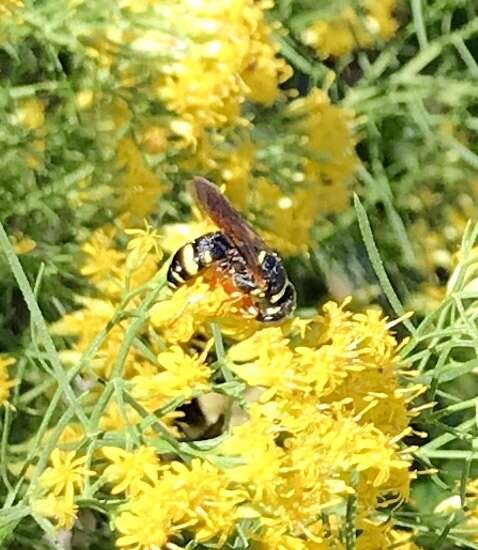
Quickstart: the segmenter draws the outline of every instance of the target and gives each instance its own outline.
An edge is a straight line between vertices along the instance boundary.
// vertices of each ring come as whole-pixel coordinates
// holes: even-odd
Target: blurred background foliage
[[[76,295],[93,293],[82,275],[84,259],[96,253],[87,242],[98,227],[138,227],[146,216],[155,227],[166,228],[191,219],[185,182],[198,173],[225,187],[227,195],[285,258],[298,291],[303,314],[330,297],[340,300],[352,294],[356,307],[377,302],[392,314],[368,259],[352,202],[353,191],[362,199],[388,276],[402,303],[421,320],[446,299],[446,286],[457,262],[456,254],[467,220],[477,218],[478,172],[478,8],[473,0],[335,0],[256,2],[241,0],[221,2],[134,0],[108,1],[4,0],[0,7],[0,216],[32,285],[42,274],[38,299],[46,319],[53,322],[74,308]],[[0,352],[18,352],[29,321],[28,312],[4,258],[0,256]],[[462,378],[435,379],[429,399],[437,399],[443,409],[449,406],[446,395],[474,397],[476,386],[471,365],[473,346],[463,352],[462,340],[452,342],[441,360],[445,365],[452,354],[454,363],[467,363]],[[451,473],[446,485],[427,480],[417,484],[417,497],[424,507],[430,493],[436,494],[433,504],[444,498],[458,478],[466,489],[461,462],[446,465]],[[470,419],[452,415],[448,422],[426,417],[422,427],[430,432],[430,440]],[[428,356],[418,368],[425,373],[437,358]],[[477,338],[468,321],[455,330],[469,330],[474,347]],[[165,248],[175,249],[164,229]],[[458,452],[470,451],[460,438]],[[460,308],[449,319],[463,319]],[[424,360],[410,351],[412,362]],[[416,345],[428,346],[426,336]],[[425,463],[434,455],[423,453]]]

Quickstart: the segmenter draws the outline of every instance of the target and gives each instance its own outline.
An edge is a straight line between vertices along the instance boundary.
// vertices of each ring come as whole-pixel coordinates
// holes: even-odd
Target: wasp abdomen
[[[184,245],[174,254],[168,270],[167,278],[170,286],[174,288],[180,286],[199,273],[204,269],[211,266],[212,264],[225,258],[232,246],[222,232],[212,232],[204,235]]]

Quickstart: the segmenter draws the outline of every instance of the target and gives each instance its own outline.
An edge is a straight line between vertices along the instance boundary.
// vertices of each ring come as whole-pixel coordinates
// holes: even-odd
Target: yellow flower
[[[122,268],[126,257],[125,253],[116,249],[114,245],[114,230],[111,228],[102,228],[95,231],[85,243],[80,247],[85,256],[80,273],[89,279],[99,290],[112,297],[117,296],[120,290],[120,286],[117,280],[122,280]]]
[[[242,307],[244,296],[227,291],[221,282],[213,288],[210,283],[205,282],[204,278],[200,276],[188,284],[176,289],[170,298],[159,302],[151,309],[150,316],[151,325],[160,332],[164,339],[170,343],[186,343],[199,331],[208,331],[210,322],[220,321],[223,332],[227,333],[240,334],[250,329],[252,321],[248,322],[239,312]]]
[[[154,448],[143,446],[132,452],[114,447],[102,447],[101,452],[112,464],[106,467],[103,474],[110,484],[114,484],[110,494],[114,495],[122,492],[126,492],[130,495],[134,495],[140,492],[141,482],[147,481],[156,482],[160,469],[160,464]]]
[[[33,509],[37,514],[51,518],[56,522],[56,529],[63,529],[68,530],[72,528],[77,517],[78,511],[78,507],[74,502],[73,495],[61,495],[61,496],[50,493],[46,498],[36,500],[32,502]]]
[[[264,5],[248,0],[218,1],[211,3],[183,0],[177,4],[175,14],[178,21],[182,21],[182,41],[174,46],[178,58],[169,65],[166,75],[159,75],[156,84],[157,97],[177,116],[169,127],[179,138],[179,146],[196,146],[207,128],[220,128],[227,124],[242,125],[247,123],[240,115],[240,105],[247,98],[257,102],[269,104],[275,100],[279,92],[279,84],[290,75],[291,70],[283,60],[277,57],[278,47],[273,43],[270,30],[264,21]]]
[[[315,182],[320,182],[320,186],[315,186],[314,191],[319,195],[318,200],[326,202],[326,212],[338,212],[344,209],[347,196],[345,185],[352,176],[358,166],[358,159],[354,149],[355,143],[355,137],[353,131],[353,112],[331,104],[327,94],[321,90],[315,89],[305,97],[296,99],[287,107],[287,112],[291,119],[291,124],[295,131],[305,138],[305,149],[311,152],[310,156],[305,155],[303,167],[306,181]],[[316,156],[322,154],[324,158],[319,161]]]
[[[197,459],[193,459],[189,467],[179,462],[173,462],[169,470],[165,472],[163,482],[180,494],[184,492],[186,497],[187,506],[184,512],[184,521],[194,526],[194,537],[197,542],[203,542],[217,537],[217,543],[219,547],[224,544],[235,526],[235,522],[239,517],[238,505],[244,501],[246,495],[243,490],[231,488],[228,478],[217,468],[207,462]]]
[[[163,153],[167,151],[168,141],[168,132],[166,128],[158,125],[149,125],[138,132],[138,141],[142,146],[146,153],[153,155]]]
[[[261,386],[274,389],[280,386],[286,385],[291,376],[294,372],[290,365],[294,355],[288,346],[289,340],[285,338],[280,328],[276,327],[256,331],[251,337],[236,344],[229,349],[228,358],[234,362],[233,369],[237,374],[251,386]]]
[[[80,359],[81,355],[89,346],[96,335],[107,326],[115,312],[115,307],[111,301],[83,297],[76,300],[85,307],[66,315],[52,325],[52,332],[56,334],[76,336],[76,340],[72,347],[74,349],[62,352],[62,356],[67,364],[74,364]],[[97,354],[86,367],[93,367],[98,375],[108,379],[117,353],[121,344],[128,321],[124,321],[120,324],[115,325],[109,332]],[[128,369],[131,364],[130,360],[135,356],[133,348],[128,355],[126,377],[129,373]]]
[[[185,244],[209,232],[218,229],[213,225],[205,220],[203,221],[184,223],[166,224],[162,229],[161,245],[163,249],[170,253],[174,253]]]
[[[228,469],[227,476],[247,487],[263,527],[274,525],[281,543],[295,545],[294,536],[321,543],[325,528],[318,523],[312,527],[309,518],[316,517],[334,505],[343,504],[348,495],[355,493],[359,510],[373,510],[378,499],[388,494],[399,500],[407,498],[411,478],[409,457],[399,451],[397,442],[406,432],[408,421],[406,394],[398,389],[396,352],[398,346],[385,319],[375,309],[359,315],[344,310],[346,303],[341,306],[332,303],[325,306],[323,314],[302,323],[294,322],[287,326],[266,328],[255,332],[252,336],[230,347],[228,354],[232,369],[246,382],[261,389],[255,402],[249,408],[250,420],[232,431],[232,436],[220,445],[224,453],[239,456],[246,463]],[[352,473],[358,477],[352,485]],[[262,542],[264,535],[261,531],[258,536]]]
[[[141,419],[140,414],[129,406],[125,406],[125,415],[121,412],[118,406],[115,402],[111,402],[103,413],[100,420],[100,428],[105,431],[117,431],[122,430],[127,426],[135,426]]]
[[[117,150],[117,164],[122,173],[118,180],[118,206],[120,210],[141,219],[153,212],[156,207],[156,201],[163,191],[163,186],[160,179],[147,164],[143,154],[133,140],[124,138],[119,144]]]
[[[360,534],[357,538],[357,550],[375,550],[378,548],[397,548],[400,550],[419,550],[412,540],[412,533],[407,531],[401,531],[393,528],[391,522],[377,523],[367,520],[360,520],[357,527],[360,529]]]
[[[58,444],[69,444],[74,443],[78,444],[81,442],[85,435],[83,427],[79,424],[68,424],[63,431],[58,439]]]
[[[77,457],[74,451],[68,452],[55,449],[51,453],[49,458],[51,465],[42,474],[39,481],[40,485],[56,496],[62,495],[72,500],[75,490],[81,491],[86,476],[95,475],[95,472],[85,468],[84,464],[88,458],[84,457]]]
[[[372,35],[378,35],[384,40],[390,39],[395,33],[398,26],[396,21],[393,17],[397,2],[396,0],[364,0],[364,5],[367,13],[366,24],[367,28]]]
[[[318,538],[318,537],[313,542],[302,537],[291,536],[287,534],[285,529],[275,526],[264,529],[257,533],[252,533],[251,538],[254,542],[254,548],[258,547],[258,550],[329,550],[330,547],[328,543]]]
[[[160,237],[154,229],[145,221],[145,230],[137,229],[125,229],[125,234],[134,236],[135,237],[128,242],[127,249],[130,251],[127,257],[126,262],[125,269],[127,273],[131,273],[141,267],[144,263],[149,253],[153,250],[156,261],[160,260],[162,256],[162,252],[159,247],[159,241]]]
[[[36,248],[37,243],[33,240],[28,237],[25,237],[21,232],[10,236],[10,240],[14,247],[14,249],[17,255],[24,254],[29,252]]]
[[[8,367],[15,363],[15,359],[8,357],[4,356],[0,356],[0,405],[4,405],[7,401],[9,396],[10,388],[17,384],[17,380],[10,380],[8,371]]]
[[[360,10],[364,12],[366,16],[359,16],[359,9],[348,6],[342,9],[340,13],[327,19],[320,19],[311,24],[301,35],[304,43],[314,48],[320,56],[326,58],[330,56],[342,56],[358,48],[370,47],[377,38],[388,39],[392,37],[397,28],[397,24],[393,17],[393,13],[396,5],[396,0],[360,0],[359,5]]]
[[[172,346],[169,351],[161,353],[156,357],[160,370],[157,374],[136,376],[131,379],[132,389],[132,396],[145,406],[149,411],[155,411],[175,397],[191,398],[194,392],[205,391],[209,388],[209,378],[211,374],[210,368],[204,364],[204,357],[192,356],[188,355],[178,346]]]
[[[85,89],[77,92],[75,96],[75,103],[76,107],[80,110],[89,109],[93,104],[95,97],[95,92],[90,89]]]
[[[183,495],[173,492],[170,487],[159,482],[153,486],[145,485],[141,493],[130,497],[115,519],[114,524],[119,534],[116,543],[117,547],[135,550],[150,550],[154,548],[163,548],[170,538],[182,529],[181,521],[182,517]],[[175,521],[180,525],[174,525]]]
[[[221,445],[221,451],[225,454],[240,457],[242,464],[225,470],[225,474],[232,480],[248,488],[251,495],[256,501],[262,500],[266,492],[272,488],[280,475],[284,454],[284,450],[276,444],[275,438],[277,434],[266,418],[260,416],[259,411],[256,409],[251,411],[251,418],[243,424],[232,429],[231,437],[227,438]]]
[[[219,547],[223,545],[234,528],[237,520],[240,516],[238,507],[245,497],[245,492],[230,488],[230,483],[226,476],[211,464],[194,459],[189,467],[177,462],[171,463],[165,470],[161,478],[152,485],[143,484],[141,492],[129,498],[127,502],[121,509],[115,521],[115,525],[121,536],[117,540],[117,546],[145,550],[162,547],[176,534],[184,529],[193,530],[195,541],[199,543],[214,539]]]
[[[279,46],[271,41],[270,36],[272,32],[261,17],[257,22],[254,32],[251,37],[249,51],[243,62],[243,68],[241,76],[248,88],[247,97],[252,101],[263,104],[271,104],[277,99],[279,92],[279,84],[285,81],[291,77],[293,72],[291,67],[282,59],[277,57],[279,50]]]
[[[39,100],[32,98],[33,99],[28,99],[22,102],[17,112],[17,120],[26,128],[30,130],[35,130],[39,128],[43,125],[45,120],[43,103]]]
[[[283,255],[291,255],[306,251],[311,241],[311,230],[319,214],[326,212],[332,204],[328,201],[324,202],[323,192],[327,193],[329,189],[321,189],[316,180],[313,186],[302,185],[290,194],[285,194],[280,188],[264,178],[258,178],[250,196],[254,197],[253,202],[260,211],[268,214],[261,233],[268,244]],[[341,195],[346,199],[345,188],[336,195],[336,200],[341,201]],[[294,227],[294,239],[290,238],[290,227]]]

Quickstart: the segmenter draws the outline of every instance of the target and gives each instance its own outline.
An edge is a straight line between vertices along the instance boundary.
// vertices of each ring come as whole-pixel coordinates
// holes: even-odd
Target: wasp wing
[[[258,255],[261,250],[270,250],[264,242],[231,204],[224,195],[220,193],[217,187],[206,179],[201,177],[197,177],[192,181],[191,188],[191,193],[200,208],[211,220],[219,228],[238,250],[247,263],[259,287],[263,286],[264,282],[261,275],[258,262]]]

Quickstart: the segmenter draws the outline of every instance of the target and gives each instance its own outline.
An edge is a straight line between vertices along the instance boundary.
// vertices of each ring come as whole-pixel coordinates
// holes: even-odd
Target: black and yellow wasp
[[[284,266],[279,256],[269,248],[212,183],[202,177],[196,177],[191,184],[191,192],[198,206],[220,230],[208,233],[184,245],[174,254],[168,270],[168,280],[171,287],[175,289],[208,268],[215,268],[222,274],[229,276],[235,288],[251,298],[247,312],[263,323],[281,321],[294,311],[296,304],[296,294],[294,286],[289,280]]]

